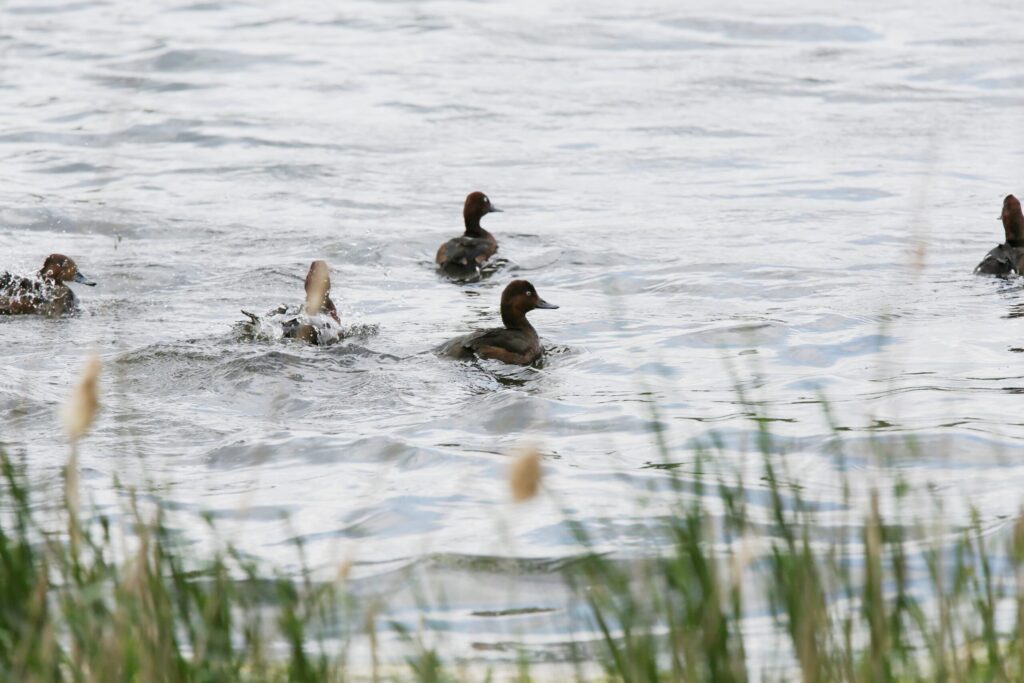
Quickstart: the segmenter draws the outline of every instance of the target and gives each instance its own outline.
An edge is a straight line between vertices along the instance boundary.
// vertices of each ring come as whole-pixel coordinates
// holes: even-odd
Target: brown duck
[[[464,359],[475,356],[520,365],[530,365],[543,355],[543,348],[537,333],[526,317],[527,313],[535,309],[555,309],[559,307],[542,300],[530,282],[523,280],[515,280],[506,287],[501,298],[501,316],[504,327],[479,330],[452,340],[439,347],[438,352],[451,358]]]
[[[264,317],[269,319],[279,318],[283,337],[299,339],[312,344],[326,344],[337,340],[341,334],[338,328],[330,323],[340,324],[340,319],[335,305],[330,296],[330,276],[328,264],[320,259],[311,263],[304,285],[306,296],[306,303],[298,308],[282,305],[268,312]],[[242,310],[254,326],[261,325],[261,316]],[[320,315],[327,316],[318,321],[313,318]]]
[[[1024,266],[1022,259],[1024,255],[1024,217],[1019,200],[1012,194],[1005,197],[1000,218],[1003,224],[1005,235],[1005,242],[990,250],[983,260],[976,267],[974,271],[977,274],[1003,275],[1020,274]]]
[[[465,201],[463,213],[465,228],[464,234],[441,245],[437,252],[435,260],[438,267],[444,274],[453,279],[460,280],[474,279],[480,276],[482,267],[497,250],[497,242],[493,235],[481,227],[480,222],[484,215],[502,210],[495,207],[484,193],[477,191],[469,194]]]
[[[72,313],[77,310],[77,297],[66,283],[73,282],[89,286],[97,285],[81,273],[72,259],[62,254],[51,254],[45,260],[42,267],[34,277],[23,277],[8,272],[0,273],[0,315],[38,314],[53,317]]]

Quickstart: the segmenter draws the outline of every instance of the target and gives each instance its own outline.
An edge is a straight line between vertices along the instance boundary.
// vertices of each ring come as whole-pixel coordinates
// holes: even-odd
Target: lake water
[[[205,512],[244,550],[294,571],[296,539],[323,576],[345,562],[366,591],[402,584],[403,571],[416,566],[447,587],[447,607],[433,623],[459,653],[481,656],[511,639],[541,650],[565,640],[571,617],[552,565],[578,551],[564,524],[560,504],[625,558],[646,553],[649,523],[668,508],[655,490],[666,476],[652,431],[655,414],[681,472],[712,437],[723,443],[714,463],[725,471],[758,465],[752,424],[737,387],[772,417],[791,472],[814,502],[838,501],[837,460],[819,398],[828,397],[865,490],[903,479],[939,490],[953,523],[965,521],[971,504],[994,532],[1018,509],[1024,484],[1024,355],[1024,292],[1019,282],[971,276],[972,267],[1003,237],[998,218],[1003,195],[1024,190],[1024,4],[890,1],[829,6],[813,3],[535,1],[461,2],[121,2],[9,0],[0,11],[0,268],[33,273],[48,252],[66,252],[100,286],[78,289],[84,313],[72,319],[0,319],[0,438],[41,483],[57,483],[68,449],[59,431],[58,411],[89,352],[104,359],[103,412],[81,451],[84,485],[102,510],[122,508],[111,478],[154,483],[187,538],[203,539]],[[453,362],[435,357],[430,348],[473,327],[495,325],[501,288],[522,276],[561,309],[530,314],[550,353],[539,369]],[[232,328],[241,313],[302,300],[302,279],[313,258],[327,259],[342,320],[367,332],[327,349],[244,340]],[[462,286],[439,280],[431,264],[437,245],[461,232],[461,201],[479,188],[506,212],[485,218],[507,263],[485,282]],[[531,443],[543,452],[548,497],[512,506],[504,477],[512,452]],[[531,607],[557,610],[539,617],[479,617],[472,613]],[[893,459],[876,463],[868,454],[893,443]],[[522,561],[512,568],[487,561],[497,556]]]

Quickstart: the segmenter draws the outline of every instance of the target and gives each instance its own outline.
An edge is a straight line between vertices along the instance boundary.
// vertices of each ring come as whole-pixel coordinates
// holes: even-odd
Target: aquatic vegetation
[[[564,512],[581,552],[558,570],[584,606],[578,627],[596,636],[571,642],[556,676],[523,652],[518,664],[489,672],[493,680],[700,681],[1015,681],[1024,675],[1024,515],[1002,539],[975,523],[958,530],[944,530],[935,518],[929,528],[883,514],[877,494],[862,518],[847,504],[848,521],[823,530],[800,488],[790,484],[770,431],[771,421],[753,411],[762,476],[749,486],[740,476],[709,475],[714,450],[701,452],[684,482],[660,445],[665,480],[674,488],[675,508],[651,529],[652,554],[634,561],[597,551],[600,541]],[[347,589],[350,564],[342,564],[335,582],[314,581],[308,568],[288,575],[242,555],[228,543],[201,553],[175,535],[168,510],[141,503],[136,491],[126,490],[124,514],[114,519],[79,508],[72,457],[61,502],[44,505],[29,485],[24,464],[0,452],[0,679],[25,682],[216,681],[481,680],[481,672],[444,659],[425,620],[418,631],[380,619],[383,596],[363,597]],[[515,501],[557,496],[542,486],[542,454],[531,446],[513,458],[507,476]],[[91,360],[66,412],[72,444],[84,436],[99,404],[96,388],[99,364]],[[376,639],[387,629],[397,630],[409,649],[400,658],[378,652]],[[773,624],[770,633],[748,634],[749,624],[759,616]],[[748,505],[752,495],[768,496],[771,504],[756,511]],[[720,505],[725,514],[709,515],[709,502]],[[351,656],[358,642],[369,655]],[[910,496],[909,488],[899,489],[895,498]]]
[[[73,391],[65,408],[63,417],[67,434],[72,444],[77,443],[88,431],[99,408],[98,383],[101,367],[99,356],[93,355],[86,364],[79,382]]]
[[[509,483],[512,496],[515,501],[522,502],[534,498],[538,493],[542,477],[541,461],[543,456],[534,448],[527,448],[516,456],[509,468]]]

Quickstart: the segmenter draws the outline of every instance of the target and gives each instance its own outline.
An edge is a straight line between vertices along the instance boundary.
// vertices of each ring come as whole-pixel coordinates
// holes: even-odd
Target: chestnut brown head
[[[535,287],[529,282],[525,280],[514,280],[504,289],[501,300],[501,309],[503,321],[508,328],[515,328],[525,317],[526,313],[535,309],[558,309],[558,306],[545,301],[538,295]]]
[[[51,282],[63,283],[68,282],[74,282],[95,287],[96,283],[88,279],[79,271],[75,262],[70,258],[61,254],[51,254],[46,259],[38,274],[40,279]]]
[[[1022,211],[1020,202],[1014,195],[1010,194],[1005,197],[1000,218],[1003,224],[1007,242],[1024,242],[1024,215]]]
[[[476,191],[469,194],[465,200],[463,213],[466,226],[469,228],[473,226],[479,227],[479,221],[486,214],[494,212],[502,212],[502,210],[493,205],[490,199],[482,192]]]

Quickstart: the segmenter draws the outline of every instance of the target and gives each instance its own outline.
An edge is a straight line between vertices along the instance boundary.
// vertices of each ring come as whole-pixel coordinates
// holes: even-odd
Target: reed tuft
[[[508,481],[512,497],[515,502],[524,502],[533,498],[537,495],[541,484],[542,476],[541,460],[542,456],[536,448],[530,447],[519,452],[508,468]]]
[[[93,354],[87,361],[83,369],[78,383],[72,392],[64,408],[63,415],[65,429],[72,443],[76,443],[88,432],[99,409],[98,382],[101,369],[101,362],[97,354]]]

